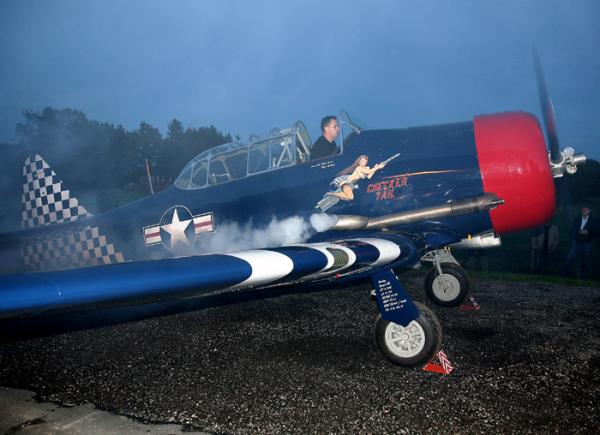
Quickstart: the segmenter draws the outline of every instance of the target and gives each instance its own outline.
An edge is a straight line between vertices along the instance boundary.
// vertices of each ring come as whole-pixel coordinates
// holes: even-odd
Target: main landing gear
[[[426,306],[418,302],[414,302],[419,311],[419,317],[405,326],[384,319],[379,314],[377,318],[375,328],[375,334],[377,345],[386,358],[396,365],[411,367],[425,365],[437,353],[441,346],[443,335],[441,325],[435,314]]]
[[[417,302],[413,302],[410,297],[402,287],[393,272],[389,271],[372,277],[379,313],[375,326],[375,337],[377,345],[386,358],[396,365],[410,367],[421,366],[430,361],[440,348],[443,336],[441,324],[434,313],[426,306]]]
[[[421,261],[433,263],[433,267],[428,273],[425,280],[425,292],[428,298],[438,306],[449,307],[453,307],[461,305],[469,293],[470,287],[469,277],[465,271],[458,262],[452,255],[449,250],[442,249],[428,252],[421,259]]]

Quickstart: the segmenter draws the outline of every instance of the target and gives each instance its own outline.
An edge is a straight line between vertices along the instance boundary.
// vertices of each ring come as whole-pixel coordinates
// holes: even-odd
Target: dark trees
[[[197,154],[211,147],[228,142],[232,137],[228,134],[224,134],[213,126],[196,128],[186,128],[176,119],[171,120],[164,138],[157,128],[145,122],[141,122],[137,130],[129,131],[122,126],[90,120],[83,112],[77,110],[47,108],[41,111],[27,111],[23,112],[24,122],[17,124],[17,133],[26,154],[40,154],[49,163],[68,185],[83,190],[120,188],[138,180],[144,173],[145,158],[149,160],[154,174],[175,178],[184,165]]]

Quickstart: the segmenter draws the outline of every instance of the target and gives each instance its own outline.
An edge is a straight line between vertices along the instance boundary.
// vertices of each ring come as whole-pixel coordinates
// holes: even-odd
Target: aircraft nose
[[[490,215],[494,229],[498,233],[510,232],[542,225],[553,215],[555,207],[555,190],[542,130],[538,121],[533,115],[523,112],[506,113],[478,116],[474,117],[474,129],[476,145],[484,191],[495,194],[504,200],[505,204],[490,211]]]

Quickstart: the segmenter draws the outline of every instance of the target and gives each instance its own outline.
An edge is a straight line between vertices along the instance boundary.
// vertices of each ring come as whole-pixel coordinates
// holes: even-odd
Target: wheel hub
[[[388,348],[395,354],[403,358],[409,358],[418,354],[425,347],[425,332],[418,322],[412,321],[407,327],[391,322],[389,323],[385,332],[385,340]]]
[[[435,296],[440,300],[447,302],[453,300],[459,296],[461,287],[459,282],[457,278],[452,275],[444,273],[435,277],[432,283],[432,289]]]

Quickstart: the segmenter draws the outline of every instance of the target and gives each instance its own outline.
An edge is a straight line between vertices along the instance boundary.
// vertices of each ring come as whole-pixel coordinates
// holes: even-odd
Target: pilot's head
[[[589,206],[585,205],[583,205],[581,211],[583,216],[588,216],[591,212],[591,210]]]
[[[337,136],[339,132],[339,127],[336,116],[328,115],[321,120],[321,128],[323,135],[328,141],[332,142]]]

